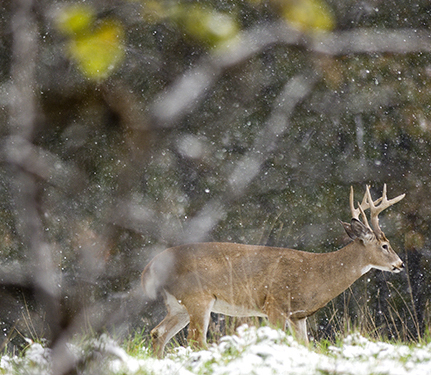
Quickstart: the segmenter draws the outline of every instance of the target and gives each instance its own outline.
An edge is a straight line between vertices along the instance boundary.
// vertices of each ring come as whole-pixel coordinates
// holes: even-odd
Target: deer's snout
[[[403,262],[400,259],[400,261],[393,265],[392,268],[392,272],[397,273],[401,272],[405,267]]]

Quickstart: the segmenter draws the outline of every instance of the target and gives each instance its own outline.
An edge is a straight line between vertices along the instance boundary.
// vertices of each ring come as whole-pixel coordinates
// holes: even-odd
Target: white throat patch
[[[361,269],[361,275],[363,275],[369,271],[372,267],[371,265],[368,265],[364,267]]]

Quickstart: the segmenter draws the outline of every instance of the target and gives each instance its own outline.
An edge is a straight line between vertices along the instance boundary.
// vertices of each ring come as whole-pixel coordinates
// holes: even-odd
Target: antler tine
[[[387,199],[387,187],[385,183],[383,189],[382,197],[377,200],[373,202],[371,196],[368,184],[365,191],[367,195],[371,213],[371,222],[375,232],[378,233],[382,232],[379,225],[379,221],[378,217],[379,213],[403,199],[405,196],[405,194],[400,195],[397,197],[390,200]],[[381,202],[378,206],[375,205]]]
[[[355,208],[354,205],[354,191],[353,186],[351,186],[350,193],[350,198],[349,200],[352,218],[359,220],[359,216],[361,213],[361,212],[360,208]],[[363,210],[367,209],[369,207],[366,202],[367,198],[366,194],[365,194],[361,204],[358,203],[358,207],[362,206]]]
[[[350,191],[350,196],[349,201],[352,218],[359,220],[359,216],[360,212],[358,209],[355,209],[354,204],[354,190],[352,185]]]
[[[372,230],[372,229],[369,224],[365,213],[363,207],[362,209],[362,204],[359,204],[358,202],[358,207],[362,215],[364,222],[365,226],[371,230]]]
[[[354,191],[352,186],[351,185],[350,194],[350,200],[349,200],[352,217],[353,218],[357,220],[359,220],[359,215],[363,215],[362,216],[364,220],[364,224],[370,229],[371,229],[364,211],[370,207],[370,206],[367,200],[367,198],[368,200],[367,193],[365,193],[361,203],[358,202],[358,208],[354,208]]]

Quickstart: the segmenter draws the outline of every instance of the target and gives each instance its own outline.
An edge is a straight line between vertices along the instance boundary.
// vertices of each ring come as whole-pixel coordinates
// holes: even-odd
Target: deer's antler
[[[361,203],[358,202],[358,208],[354,208],[354,191],[352,186],[351,185],[350,194],[350,201],[349,199],[352,218],[359,220],[359,215],[362,215],[364,223],[371,231],[372,229],[368,222],[366,215],[364,211],[369,208],[371,207],[369,203],[369,198],[373,205],[380,203],[381,199],[383,198],[380,198],[373,202],[372,201],[371,197],[369,197],[369,193],[368,186]]]
[[[388,200],[387,197],[387,189],[386,184],[384,184],[382,197],[377,200],[373,202],[369,189],[368,184],[366,187],[366,195],[370,210],[371,214],[371,223],[373,228],[376,235],[380,235],[383,233],[379,225],[379,221],[378,217],[379,213],[403,199],[405,196],[405,194],[401,194],[395,198]],[[377,204],[380,202],[379,206]]]

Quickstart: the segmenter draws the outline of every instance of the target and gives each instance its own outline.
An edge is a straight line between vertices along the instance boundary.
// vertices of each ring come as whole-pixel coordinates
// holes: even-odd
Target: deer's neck
[[[328,254],[325,266],[327,268],[343,277],[345,281],[350,280],[354,281],[365,273],[369,271],[371,267],[366,255],[365,247],[357,240],[356,240],[339,250]]]
[[[371,268],[368,263],[365,254],[364,249],[360,243],[354,241],[345,247],[337,251],[331,253],[323,254],[319,267],[311,277],[313,277],[315,289],[312,294],[316,296],[315,307],[319,308],[323,306],[328,302],[344,291],[360,277]]]

